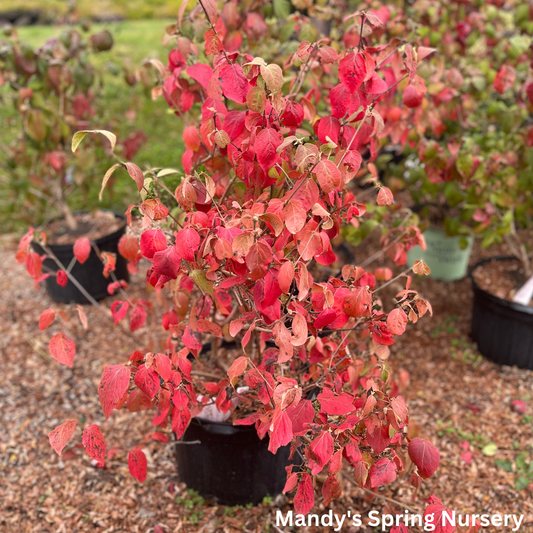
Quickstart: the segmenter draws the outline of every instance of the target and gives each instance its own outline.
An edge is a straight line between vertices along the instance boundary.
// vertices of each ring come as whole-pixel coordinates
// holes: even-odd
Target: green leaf
[[[274,8],[274,12],[277,18],[283,20],[287,19],[289,17],[291,10],[291,4],[289,0],[274,0],[273,4]]]
[[[498,451],[497,445],[496,444],[491,442],[482,448],[482,453],[487,456],[491,457],[495,455]]]
[[[526,488],[530,483],[530,481],[528,477],[522,475],[517,478],[515,484],[515,490],[520,491]]]
[[[212,296],[214,295],[214,291],[213,287],[211,283],[207,278],[204,270],[194,269],[190,274],[190,276],[197,285],[203,292],[207,293]]]
[[[511,461],[507,460],[499,459],[495,459],[495,465],[501,469],[507,472],[512,472],[513,466]]]
[[[116,143],[116,136],[112,133],[106,130],[82,130],[84,131],[79,131],[75,133],[72,139],[72,152],[75,152],[78,147],[82,141],[88,133],[99,133],[105,136],[109,141],[111,145],[112,150],[114,150]]]

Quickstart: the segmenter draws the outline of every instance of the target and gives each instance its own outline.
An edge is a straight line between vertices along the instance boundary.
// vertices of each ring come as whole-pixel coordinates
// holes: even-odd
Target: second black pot
[[[472,338],[477,344],[481,354],[491,360],[502,365],[516,366],[520,368],[533,369],[533,307],[523,305],[497,297],[480,288],[472,275],[476,268],[491,261],[516,261],[515,257],[497,257],[479,262],[471,269],[470,276],[472,280],[474,295],[472,325]]]
[[[114,280],[110,277],[106,279],[103,274],[104,267],[95,250],[91,249],[90,257],[82,264],[77,261],[71,270],[72,275],[95,300],[100,300],[108,296],[107,287]],[[43,262],[43,266],[52,273],[45,281],[48,294],[55,302],[68,303],[88,303],[87,299],[77,287],[69,280],[64,287],[59,285],[54,274],[60,269],[54,260],[47,257]],[[113,233],[94,240],[94,242],[100,251],[110,252],[116,254],[116,267],[114,273],[118,280],[129,281],[129,274],[127,268],[127,261],[118,252],[118,242],[125,232],[126,226],[124,216],[115,212],[117,218],[124,220],[124,225]],[[74,256],[72,243],[67,245],[48,245],[48,248],[67,269]],[[42,255],[46,253],[40,245],[34,242],[32,246],[36,252]]]
[[[232,505],[258,504],[267,496],[273,497],[281,493],[286,481],[286,466],[292,463],[289,459],[290,446],[280,447],[275,455],[268,450],[268,436],[262,440],[258,437],[255,426],[234,426],[229,423],[213,422],[196,417],[193,418],[182,439],[183,443],[176,443],[176,456],[180,480],[190,489],[196,490],[205,499],[215,499],[223,505]],[[199,441],[199,443],[185,444],[192,441]]]

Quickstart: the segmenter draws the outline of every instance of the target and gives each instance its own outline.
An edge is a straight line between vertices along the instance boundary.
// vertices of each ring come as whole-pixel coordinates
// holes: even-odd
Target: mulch
[[[0,527],[1,533],[53,533],[110,532],[151,533],[157,525],[159,531],[191,533],[289,531],[274,525],[276,510],[292,510],[290,494],[251,508],[230,508],[196,501],[180,484],[173,456],[174,443],[160,444],[151,440],[151,412],[117,411],[105,422],[96,392],[104,366],[124,362],[139,343],[148,342],[153,350],[161,340],[149,341],[149,325],[134,334],[113,326],[109,318],[91,306],[84,307],[90,327],[85,331],[76,316],[75,306],[52,304],[44,290],[35,290],[24,269],[15,262],[13,239],[4,238],[0,250],[4,274],[0,279],[0,351],[2,358],[0,385]],[[417,278],[416,288],[433,303],[434,318],[425,317],[394,344],[389,362],[397,372],[407,370],[411,384],[404,393],[410,410],[411,434],[431,440],[441,451],[441,463],[436,475],[424,482],[417,495],[405,481],[379,491],[377,498],[345,482],[344,496],[330,505],[335,513],[404,512],[403,505],[421,512],[429,495],[436,494],[448,507],[462,513],[526,514],[521,532],[533,532],[533,501],[531,489],[515,490],[516,472],[507,472],[495,465],[495,459],[515,459],[524,449],[533,456],[533,435],[531,417],[533,413],[533,372],[498,366],[481,358],[469,338],[472,293],[468,279],[452,283]],[[98,469],[81,447],[81,430],[88,424],[98,424],[106,438],[109,453],[106,468]],[[47,355],[50,336],[63,330],[77,342],[77,352],[72,370],[59,364]],[[49,446],[47,434],[68,418],[80,420],[75,433],[61,458]],[[148,478],[143,485],[128,475],[127,451],[141,445],[148,458]],[[67,312],[48,330],[41,332],[38,327],[39,314],[48,307]],[[134,297],[145,297],[146,291],[142,274],[136,275],[131,285]],[[525,416],[513,411],[512,401],[521,399],[529,406]],[[475,249],[472,259],[506,252],[504,248],[487,252]],[[343,527],[344,532],[365,533],[374,529],[363,527]],[[318,497],[314,513],[326,512]],[[298,531],[333,530],[310,527]],[[393,286],[386,296],[393,296]]]

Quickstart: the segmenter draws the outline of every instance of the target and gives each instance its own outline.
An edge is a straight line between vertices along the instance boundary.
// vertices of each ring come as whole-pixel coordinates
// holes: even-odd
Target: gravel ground
[[[76,316],[75,306],[54,305],[43,290],[35,290],[23,267],[15,263],[13,239],[4,236],[0,250],[4,274],[0,280],[0,352],[3,360],[0,386],[0,533],[140,532],[236,532],[289,531],[272,523],[277,509],[292,509],[290,496],[250,508],[230,508],[202,502],[191,496],[179,482],[173,456],[173,444],[160,444],[151,440],[151,413],[116,412],[105,422],[97,397],[97,388],[104,365],[123,362],[149,333],[149,326],[133,334],[112,326],[108,317],[93,307],[84,307],[90,327],[85,331]],[[410,432],[433,441],[441,451],[441,465],[436,475],[425,482],[416,496],[407,483],[397,483],[373,496],[345,482],[343,499],[330,504],[336,513],[378,511],[403,512],[404,505],[420,512],[428,495],[435,494],[450,508],[462,513],[482,513],[526,514],[520,532],[533,533],[533,503],[531,488],[515,489],[518,474],[516,459],[524,450],[532,458],[533,372],[497,366],[481,358],[469,339],[471,292],[468,279],[450,284],[426,279],[417,281],[417,289],[432,302],[435,315],[412,327],[392,348],[390,362],[395,369],[410,372],[410,387],[404,392],[410,411]],[[96,468],[81,446],[81,428],[92,423],[100,425],[108,445],[108,460],[105,469]],[[77,343],[77,353],[72,370],[57,363],[47,355],[49,337],[60,331],[66,332]],[[61,459],[48,445],[47,433],[70,417],[80,422]],[[142,485],[128,474],[127,451],[141,444],[148,458],[148,478]],[[38,327],[39,314],[52,305],[61,317],[51,328],[41,333]],[[135,296],[148,298],[141,274],[133,280],[132,289]],[[527,405],[525,416],[512,411],[513,400],[523,400]],[[510,460],[514,471],[508,472],[497,466],[494,459]],[[354,533],[375,531],[366,525],[342,529]],[[325,508],[318,502],[314,512],[323,513]],[[322,531],[312,526],[298,531]],[[160,339],[149,343],[153,351]],[[481,254],[475,249],[473,262]],[[109,308],[112,298],[103,303]],[[504,531],[489,528],[482,531]]]

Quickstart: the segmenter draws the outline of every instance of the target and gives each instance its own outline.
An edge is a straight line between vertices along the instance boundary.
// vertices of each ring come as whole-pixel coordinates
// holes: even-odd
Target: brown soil
[[[519,260],[498,261],[494,260],[481,265],[473,272],[473,276],[478,286],[485,291],[502,299],[511,300],[514,296],[516,292],[526,281],[526,276],[523,268]]]
[[[124,225],[124,221],[116,217],[112,212],[100,211],[96,211],[91,213],[79,213],[73,215],[77,223],[77,227],[74,231],[68,228],[63,218],[51,222],[47,225],[45,231],[48,237],[48,244],[61,245],[68,244],[72,244],[79,238],[86,237],[93,241],[104,236],[110,235]]]

